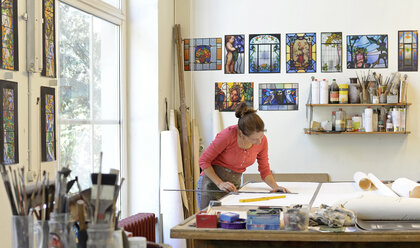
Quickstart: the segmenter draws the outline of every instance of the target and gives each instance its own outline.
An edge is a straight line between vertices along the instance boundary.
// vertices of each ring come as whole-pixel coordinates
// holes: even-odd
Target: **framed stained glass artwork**
[[[298,96],[298,83],[264,83],[259,85],[259,110],[270,111],[294,110],[298,110],[299,97]]]
[[[280,73],[280,34],[250,34],[249,37],[249,73]]]
[[[350,69],[377,68],[388,68],[388,35],[351,35],[347,37],[347,68]]]
[[[1,163],[7,165],[11,164],[15,164],[19,162],[18,130],[18,86],[16,82],[0,80],[0,92],[2,101],[1,116],[2,116],[1,121],[2,133],[1,137],[2,139],[1,143],[2,149]]]
[[[418,71],[418,30],[413,30],[411,31],[398,31],[398,71]]]
[[[322,32],[321,35],[321,72],[342,72],[342,32]]]
[[[56,50],[55,27],[55,0],[43,0],[43,16],[44,20],[43,25],[43,69],[41,75],[54,78],[56,77]]]
[[[235,111],[236,106],[241,102],[244,101],[247,103],[248,107],[253,108],[253,82],[216,82],[215,85],[215,109],[221,111]]]
[[[292,33],[290,34],[286,34],[286,73],[305,73],[316,72],[316,33]]]
[[[221,70],[222,66],[222,38],[198,38],[194,39],[184,39],[184,71],[198,71],[217,70]]]
[[[18,36],[17,7],[17,0],[1,0],[1,36],[2,40],[1,45],[1,69],[19,71],[18,52]]]
[[[56,111],[55,106],[56,102],[55,93],[55,89],[48,87],[41,87],[41,105],[40,103],[41,109],[41,143],[42,161],[52,161],[56,160]]]
[[[225,74],[243,74],[244,72],[245,52],[244,54],[245,36],[243,35],[225,35],[225,62],[224,66]]]

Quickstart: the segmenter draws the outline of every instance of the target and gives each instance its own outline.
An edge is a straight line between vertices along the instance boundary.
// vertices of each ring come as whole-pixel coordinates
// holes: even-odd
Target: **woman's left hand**
[[[291,191],[290,191],[286,188],[281,186],[277,186],[273,188],[272,189],[270,192],[276,192],[287,193],[291,193]]]

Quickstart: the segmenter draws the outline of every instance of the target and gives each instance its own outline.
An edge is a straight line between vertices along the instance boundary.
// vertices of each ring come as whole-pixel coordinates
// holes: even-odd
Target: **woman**
[[[208,206],[210,200],[216,200],[227,194],[225,193],[218,193],[204,192],[208,190],[221,190],[227,192],[237,191],[240,184],[242,173],[258,159],[258,169],[264,182],[272,188],[271,192],[290,192],[285,188],[277,185],[271,172],[268,160],[268,146],[267,139],[264,134],[264,123],[260,117],[256,114],[256,111],[248,108],[245,102],[242,102],[237,106],[235,114],[238,119],[238,124],[229,127],[218,133],[215,139],[204,152],[199,159],[199,164],[203,171],[199,179],[197,186],[197,197],[198,205],[200,210]]]

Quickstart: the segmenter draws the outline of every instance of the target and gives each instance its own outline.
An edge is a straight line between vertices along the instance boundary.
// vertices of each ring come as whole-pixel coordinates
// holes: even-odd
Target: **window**
[[[109,4],[117,8],[120,8],[120,0],[103,0],[104,2]]]
[[[69,165],[72,170],[79,178],[83,189],[91,185],[90,173],[98,171],[100,152],[103,152],[102,172],[108,173],[111,168],[121,169],[121,127],[120,70],[120,26],[112,23],[64,3],[59,3],[59,10],[59,72],[59,143],[60,165],[65,166]]]

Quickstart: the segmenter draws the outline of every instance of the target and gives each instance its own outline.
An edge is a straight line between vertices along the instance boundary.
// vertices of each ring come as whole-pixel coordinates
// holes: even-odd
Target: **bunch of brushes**
[[[369,70],[366,76],[363,72],[360,78],[356,71],[358,82],[358,84],[362,90],[362,103],[369,103],[368,94],[380,97],[383,95],[398,95],[398,93],[400,74],[397,72],[393,73],[385,78],[380,74],[375,73],[374,71],[371,75],[370,70]]]

